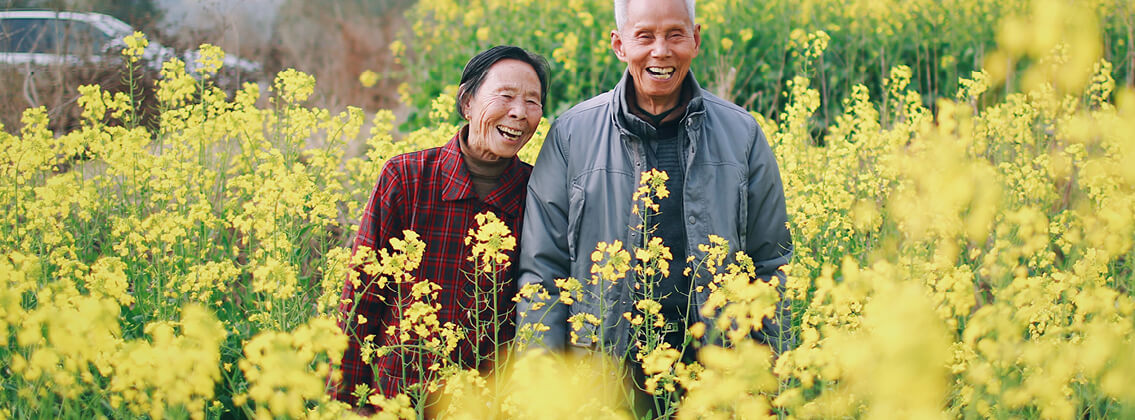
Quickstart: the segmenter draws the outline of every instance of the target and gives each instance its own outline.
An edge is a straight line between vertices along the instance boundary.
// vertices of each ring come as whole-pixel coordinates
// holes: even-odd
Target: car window
[[[30,53],[54,53],[56,46],[57,30],[56,20],[31,18],[12,18],[8,19],[0,19],[0,51],[7,52]]]
[[[61,21],[62,37],[65,41],[61,43],[61,53],[66,54],[82,56],[87,56],[96,55],[103,51],[106,45],[111,39],[108,35],[99,30],[87,22],[67,20],[69,21]]]

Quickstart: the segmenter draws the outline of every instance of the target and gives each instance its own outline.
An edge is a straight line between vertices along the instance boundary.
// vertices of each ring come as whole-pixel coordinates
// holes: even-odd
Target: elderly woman
[[[466,330],[467,337],[450,356],[466,368],[485,368],[474,365],[515,333],[510,320],[494,344],[470,332],[473,323],[484,320],[485,314],[472,315],[468,309],[478,307],[470,293],[474,266],[469,260],[471,246],[463,240],[471,228],[476,228],[475,214],[492,212],[518,235],[531,166],[515,158],[519,150],[529,141],[542,117],[548,82],[545,60],[518,47],[498,46],[477,54],[465,66],[457,93],[457,109],[467,122],[445,146],[399,155],[386,164],[363,214],[355,245],[355,253],[364,247],[377,250],[388,245],[391,238],[402,238],[404,230],[414,230],[426,244],[420,267],[411,272],[417,280],[427,279],[441,287],[435,302],[442,306],[437,314],[440,325],[450,322]],[[375,278],[358,269],[362,282],[357,288],[348,283],[345,288],[342,325],[350,340],[342,362],[342,378],[334,390],[338,399],[355,405],[361,387],[390,396],[407,391],[407,386],[421,381],[420,360],[397,348],[364,362],[361,352],[370,335],[374,346],[396,346],[403,343],[387,327],[397,325],[403,308],[397,308],[400,296],[409,296],[412,284],[388,285],[383,289],[370,284]],[[504,275],[503,284],[496,287],[499,316],[490,318],[509,321],[515,287],[515,268]],[[515,250],[509,256],[515,261]]]

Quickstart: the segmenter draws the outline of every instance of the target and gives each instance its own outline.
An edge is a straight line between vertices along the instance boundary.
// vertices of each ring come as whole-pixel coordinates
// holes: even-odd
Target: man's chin
[[[676,77],[668,80],[661,80],[648,76],[644,76],[642,82],[636,81],[638,93],[657,98],[662,97],[668,97],[677,94],[680,90],[681,83],[677,83]]]

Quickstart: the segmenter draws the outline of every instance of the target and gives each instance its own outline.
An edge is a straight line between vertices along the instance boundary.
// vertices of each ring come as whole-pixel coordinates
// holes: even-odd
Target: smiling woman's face
[[[468,145],[472,152],[482,159],[491,160],[514,157],[531,138],[542,117],[541,84],[536,72],[530,65],[522,61],[513,59],[502,59],[491,66],[485,75],[485,79],[477,91],[463,105],[462,110],[469,122]]]

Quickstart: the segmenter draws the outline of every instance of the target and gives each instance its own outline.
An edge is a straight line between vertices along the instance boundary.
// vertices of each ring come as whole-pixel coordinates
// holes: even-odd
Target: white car
[[[22,11],[0,11],[0,65],[5,67],[58,66],[68,67],[90,65],[121,66],[123,62],[121,51],[125,46],[123,39],[136,31],[131,26],[113,17],[99,13]],[[218,80],[223,84],[258,79],[263,67],[258,63],[226,54],[219,79],[235,78],[236,80]],[[173,49],[165,47],[148,37],[149,43],[142,56],[143,65],[155,72],[160,69],[163,62],[178,55]],[[192,75],[198,51],[188,51],[180,55]]]

